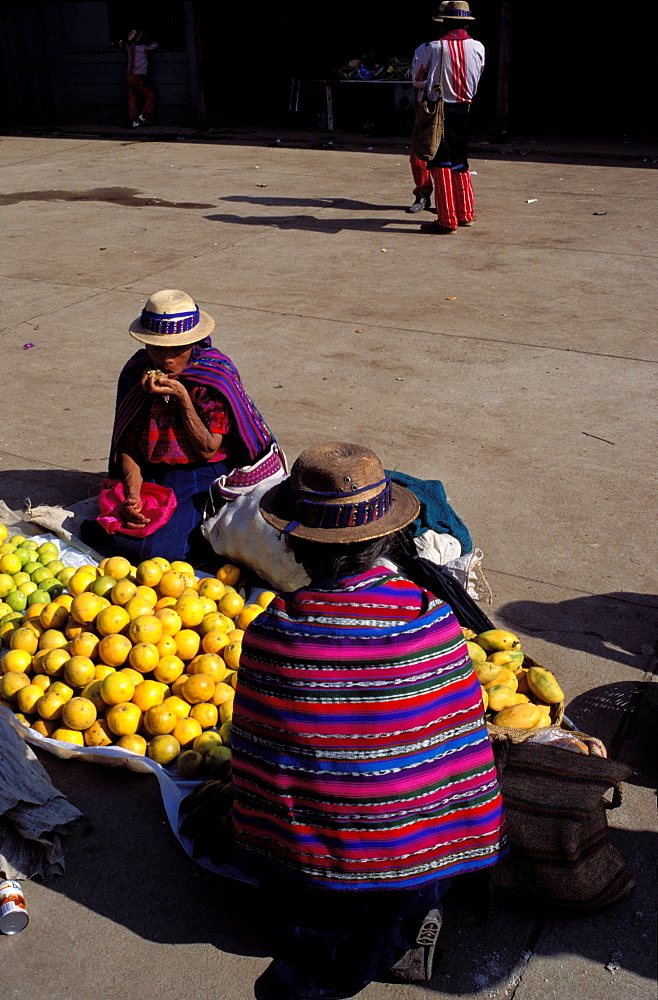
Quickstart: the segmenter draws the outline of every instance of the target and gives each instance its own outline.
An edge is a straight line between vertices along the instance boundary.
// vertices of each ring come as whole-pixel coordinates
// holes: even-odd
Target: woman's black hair
[[[304,539],[288,534],[285,539],[297,562],[301,564],[313,582],[330,582],[364,572],[376,564],[377,560],[388,552],[393,544],[394,535],[389,535],[365,541],[342,544],[322,543]]]

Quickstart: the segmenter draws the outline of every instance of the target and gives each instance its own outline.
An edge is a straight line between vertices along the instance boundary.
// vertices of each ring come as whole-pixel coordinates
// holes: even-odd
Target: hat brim
[[[358,526],[343,528],[319,528],[307,527],[300,524],[287,533],[295,537],[322,543],[346,543],[370,540],[394,533],[409,524],[418,517],[420,510],[420,502],[410,490],[392,481],[391,486],[392,503],[389,511],[380,519]],[[267,491],[260,500],[260,511],[264,519],[271,525],[281,531],[285,531],[292,522],[282,498],[285,494],[283,488],[288,480],[284,480]]]
[[[192,330],[176,334],[155,334],[143,327],[141,323],[141,316],[132,322],[129,328],[130,335],[135,339],[143,343],[156,346],[181,346],[193,344],[203,339],[215,329],[215,320],[207,312],[199,310],[199,322]]]

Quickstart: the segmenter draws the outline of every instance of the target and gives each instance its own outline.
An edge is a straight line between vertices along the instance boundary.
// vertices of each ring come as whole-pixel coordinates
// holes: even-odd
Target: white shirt
[[[438,85],[442,85],[444,101],[448,103],[471,102],[475,95],[485,60],[485,51],[482,43],[469,37],[462,28],[450,32],[440,40],[428,44],[430,62],[426,83],[428,98],[433,101],[438,98]]]

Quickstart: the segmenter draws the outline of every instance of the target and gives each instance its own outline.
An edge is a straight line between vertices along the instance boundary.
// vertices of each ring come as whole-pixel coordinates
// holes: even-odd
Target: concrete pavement
[[[655,171],[616,166],[473,159],[478,224],[449,238],[420,235],[418,218],[400,211],[410,200],[410,171],[401,154],[87,139],[9,137],[0,142],[4,296],[0,334],[3,362],[0,431],[0,497],[12,507],[77,499],[92,493],[105,466],[117,373],[135,346],[125,331],[151,291],[168,286],[184,288],[218,319],[214,341],[236,361],[246,385],[291,458],[311,442],[337,437],[369,444],[392,467],[445,482],[451,501],[485,554],[484,570],[494,590],[493,616],[519,633],[532,656],[558,672],[568,697],[567,715],[637,769],[620,810],[610,815],[613,836],[639,879],[637,895],[613,910],[581,921],[499,909],[490,924],[478,926],[474,895],[453,900],[446,917],[443,966],[427,987],[371,984],[366,998],[459,997],[647,1000],[655,994],[651,919],[652,859],[657,841],[649,741],[655,728],[656,555],[651,512],[655,506]],[[22,935],[0,941],[3,956],[20,977],[4,977],[1,1000],[100,996],[123,1000],[150,993],[160,999],[252,996],[253,980],[267,965],[266,921],[252,892],[216,880],[186,858],[169,833],[154,782],[140,776],[46,758],[52,778],[93,823],[70,839],[66,875],[46,886],[27,885],[32,922]]]

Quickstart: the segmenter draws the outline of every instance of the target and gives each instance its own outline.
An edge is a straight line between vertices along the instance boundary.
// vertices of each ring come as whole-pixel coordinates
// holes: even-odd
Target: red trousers
[[[131,122],[137,121],[138,115],[138,95],[141,95],[145,102],[142,113],[148,119],[152,114],[155,108],[156,100],[154,92],[147,82],[145,76],[141,75],[128,75],[126,79],[128,93],[129,115]]]
[[[432,192],[432,178],[427,166],[427,162],[420,159],[412,152],[410,156],[410,163],[415,186],[413,193],[416,198],[422,195],[430,196]]]
[[[459,223],[472,222],[475,218],[473,187],[469,171],[454,171],[447,167],[432,168],[431,173],[434,184],[437,219],[438,224],[449,229],[456,229]]]

